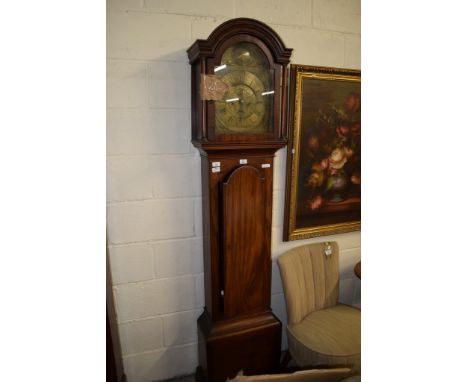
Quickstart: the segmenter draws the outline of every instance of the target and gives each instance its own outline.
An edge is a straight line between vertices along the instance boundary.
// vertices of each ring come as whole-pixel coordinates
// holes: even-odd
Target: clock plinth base
[[[265,312],[250,316],[228,320],[213,322],[205,310],[198,320],[198,341],[200,365],[197,369],[196,378],[198,382],[224,382],[229,378],[234,378],[241,369],[245,374],[250,375],[266,373],[276,371],[279,365],[281,346],[281,336],[282,324],[271,311]]]

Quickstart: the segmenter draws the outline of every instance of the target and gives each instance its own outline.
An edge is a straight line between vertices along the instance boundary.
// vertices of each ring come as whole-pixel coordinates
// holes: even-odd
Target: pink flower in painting
[[[319,187],[323,182],[324,178],[324,174],[322,169],[320,163],[314,163],[312,167],[312,172],[307,181],[308,185],[312,187]]]
[[[311,149],[315,150],[319,148],[319,141],[317,136],[313,135],[309,137],[308,144]]]
[[[361,179],[360,174],[356,173],[351,176],[351,182],[354,184],[359,185],[361,183]]]
[[[346,157],[348,160],[354,153],[354,152],[351,148],[347,147],[343,147],[343,150]]]
[[[347,111],[353,112],[359,109],[360,105],[360,97],[358,94],[354,93],[350,93],[345,102],[345,107]]]
[[[324,203],[324,200],[322,196],[318,195],[319,196],[315,196],[312,200],[309,201],[309,208],[312,210],[316,210],[322,207]]]
[[[323,174],[321,174],[317,172],[314,172],[309,176],[308,181],[308,185],[312,186],[313,187],[317,187],[321,185],[323,181]]]
[[[341,125],[337,127],[336,130],[337,133],[340,137],[345,138],[348,136],[351,130],[349,126],[345,125]]]
[[[354,123],[351,127],[351,133],[353,136],[357,136],[361,134],[361,124],[359,123]]]

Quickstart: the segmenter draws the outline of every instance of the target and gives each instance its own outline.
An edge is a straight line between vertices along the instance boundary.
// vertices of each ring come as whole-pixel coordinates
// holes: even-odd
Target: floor
[[[189,375],[191,376],[188,376],[172,379],[164,381],[162,382],[195,382],[195,376],[193,375]],[[349,377],[351,378],[347,379],[347,382],[360,382],[361,380],[361,376],[359,375],[360,376]]]
[[[190,376],[181,377],[168,380],[164,381],[165,382],[195,382],[195,376],[193,375],[188,375]]]
[[[187,375],[189,376],[180,377],[167,380],[161,382],[196,382],[195,375]],[[295,364],[294,360],[291,360],[288,365],[288,367],[291,367],[291,372],[293,371],[297,371],[297,364]],[[285,351],[282,351],[281,359],[283,358]]]

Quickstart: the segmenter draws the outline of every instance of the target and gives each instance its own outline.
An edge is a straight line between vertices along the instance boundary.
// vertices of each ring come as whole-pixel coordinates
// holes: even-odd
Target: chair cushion
[[[289,349],[292,356],[301,367],[312,367],[320,365],[336,365],[353,367],[353,371],[360,370],[360,310],[347,305],[339,304],[336,306],[312,312],[303,319],[300,323],[296,324],[288,325],[287,330]]]

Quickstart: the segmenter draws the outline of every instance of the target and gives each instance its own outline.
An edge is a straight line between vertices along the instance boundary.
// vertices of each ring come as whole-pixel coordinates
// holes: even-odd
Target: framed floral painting
[[[284,241],[360,230],[361,208],[361,90],[360,71],[344,69],[291,65],[290,110],[287,183],[284,226]]]

